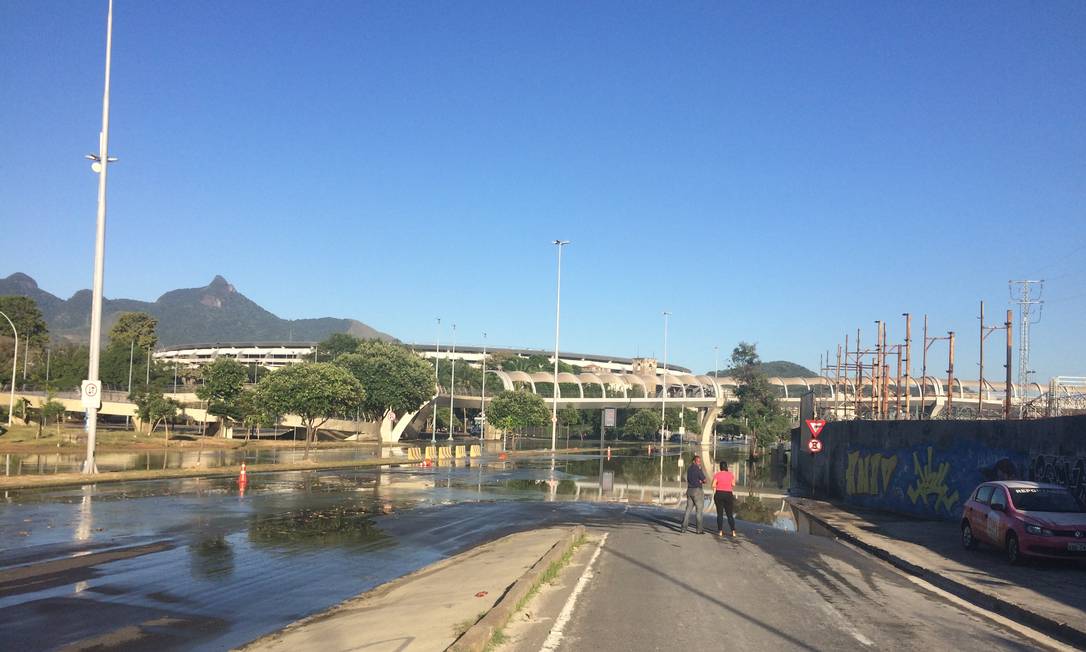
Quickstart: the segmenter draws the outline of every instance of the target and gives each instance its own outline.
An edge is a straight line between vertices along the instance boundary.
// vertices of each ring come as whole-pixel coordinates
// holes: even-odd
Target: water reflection
[[[234,550],[224,534],[203,537],[188,546],[191,573],[194,578],[203,579],[224,580],[228,579],[234,574]]]
[[[100,472],[134,470],[197,468],[214,468],[237,466],[244,462],[248,464],[281,464],[299,462],[304,458],[302,449],[282,447],[278,448],[242,448],[225,450],[187,449],[164,451],[112,452],[97,453],[96,460]],[[84,458],[84,453],[5,453],[4,472],[5,476],[22,475],[38,475],[80,472]],[[318,462],[348,461],[395,456],[398,450],[369,445],[311,451],[310,458]]]
[[[76,542],[81,542],[89,539],[93,530],[93,512],[92,497],[94,485],[83,485],[81,489],[82,493],[80,508],[77,517],[77,521],[74,533],[74,538]]]
[[[376,526],[372,507],[340,504],[321,509],[302,508],[279,514],[259,514],[252,517],[248,530],[250,542],[258,546],[290,547],[331,546],[352,546],[383,547],[392,545],[393,541]]]

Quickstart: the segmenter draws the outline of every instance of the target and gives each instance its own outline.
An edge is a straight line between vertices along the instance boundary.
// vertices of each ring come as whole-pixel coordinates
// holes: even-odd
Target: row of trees
[[[413,411],[434,396],[435,367],[401,345],[336,333],[320,343],[315,359],[327,360],[288,367],[269,374],[252,386],[249,369],[233,359],[221,358],[186,376],[197,382],[197,394],[210,412],[227,423],[241,423],[253,428],[274,423],[277,414],[298,414],[305,425],[307,450],[318,428],[333,415],[379,420],[389,413],[401,414]],[[173,419],[182,407],[163,392],[177,370],[153,360],[150,354],[158,343],[156,318],[144,312],[121,313],[109,330],[100,365],[100,378],[107,387],[131,387],[131,398],[137,405],[141,419],[154,428]],[[79,343],[50,343],[48,328],[35,302],[26,296],[2,296],[0,308],[19,328],[20,357],[25,356],[26,382],[51,390],[75,389],[87,375],[88,346]],[[738,381],[737,401],[726,406],[718,431],[751,434],[760,446],[768,446],[787,435],[791,423],[766,375],[759,370],[760,361],[755,345],[742,341],[733,349],[730,361],[731,376]],[[487,393],[495,397],[488,410],[491,424],[509,430],[543,426],[550,422],[550,411],[542,396],[523,391],[507,392],[495,376],[485,378]],[[554,365],[545,354],[524,358],[501,353],[489,357],[487,367],[513,371],[551,371]],[[648,437],[661,429],[660,412],[646,409],[620,416],[622,433]],[[560,426],[598,431],[599,411],[578,410],[568,406],[559,411]],[[456,366],[456,390],[477,392],[485,381],[480,368],[461,363]],[[673,407],[667,412],[667,425],[674,430],[681,423],[690,432],[698,427],[694,412]],[[11,364],[15,341],[7,337],[0,340],[0,370]],[[453,364],[441,364],[437,381],[450,388]],[[577,373],[577,367],[560,362],[560,371]],[[455,416],[445,413],[446,423],[455,421]],[[542,385],[537,388],[544,395],[550,387]]]

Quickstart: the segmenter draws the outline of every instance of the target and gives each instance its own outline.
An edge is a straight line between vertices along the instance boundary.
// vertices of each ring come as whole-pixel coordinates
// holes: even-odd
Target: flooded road
[[[542,456],[514,462],[487,455],[480,464],[421,469],[413,467],[251,475],[244,493],[233,478],[203,478],[92,485],[83,487],[6,492],[0,505],[0,624],[8,644],[18,649],[57,649],[71,645],[128,649],[173,648],[217,650],[239,645],[399,576],[508,533],[541,526],[570,523],[601,524],[615,522],[628,509],[656,509],[663,488],[663,503],[677,503],[680,490],[678,456],[615,455],[609,460],[597,455]],[[762,485],[771,498],[754,499],[748,516],[768,524],[781,517],[772,471],[754,466],[740,472],[740,480]],[[601,483],[601,471],[615,478]]]

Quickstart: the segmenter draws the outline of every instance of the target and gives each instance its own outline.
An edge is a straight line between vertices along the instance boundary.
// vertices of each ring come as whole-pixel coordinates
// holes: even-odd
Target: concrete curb
[[[911,562],[836,525],[808,510],[796,499],[787,499],[791,508],[801,513],[812,522],[837,537],[891,564],[898,569],[920,578],[939,588],[982,608],[1027,626],[1080,649],[1086,649],[1086,632],[1063,622],[1058,621],[994,595],[965,584]]]
[[[583,524],[574,527],[546,553],[523,575],[513,583],[500,599],[486,614],[467,630],[447,648],[447,652],[481,652],[485,650],[495,632],[501,630],[513,614],[519,602],[528,594],[539,579],[553,563],[566,554],[585,533]]]

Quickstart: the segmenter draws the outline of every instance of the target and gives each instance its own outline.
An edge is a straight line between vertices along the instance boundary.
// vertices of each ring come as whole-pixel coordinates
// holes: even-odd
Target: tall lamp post
[[[432,444],[436,447],[437,413],[438,415],[438,397],[440,394],[440,380],[439,376],[440,354],[440,328],[441,320],[439,316],[436,321],[438,327],[437,334],[437,339],[435,343],[435,395],[433,409],[432,438],[431,438]]]
[[[558,378],[559,368],[560,307],[561,285],[561,268],[562,250],[570,241],[557,239],[552,242],[557,248],[557,276],[556,309],[555,344],[554,359],[552,421],[552,452],[556,450],[557,426],[557,409],[559,390]]]
[[[10,428],[12,425],[14,400],[14,393],[17,368],[18,346],[18,332],[12,320],[4,313],[0,311],[0,316],[4,317],[12,329],[14,336],[15,349],[13,361],[9,401],[8,420],[7,424]]]
[[[667,311],[663,311],[664,323],[664,349],[663,372],[663,385],[661,415],[661,429],[660,434],[661,442],[660,446],[661,456],[664,454],[666,423],[666,408],[668,389],[668,370],[667,366],[668,352],[668,324],[671,313]]]
[[[99,153],[86,156],[93,161],[91,168],[99,175],[95,248],[89,349],[88,380],[95,384],[99,379],[100,340],[103,292],[107,175],[108,165],[117,160],[108,156],[110,80],[112,39],[112,17],[113,1],[109,0],[107,19],[105,70],[102,115],[102,129],[100,133]],[[98,406],[92,405],[87,408],[87,452],[82,471],[86,474],[97,473],[95,454]]]
[[[485,434],[486,424],[485,407],[486,391],[485,393],[486,375],[486,342],[487,334],[483,332],[482,382],[481,392],[480,413],[482,417],[480,425],[480,450],[485,442]]]
[[[455,425],[454,403],[455,393],[455,352],[456,330],[455,322],[452,326],[451,356],[450,359],[451,370],[450,391],[450,420],[448,441],[452,441]]]

